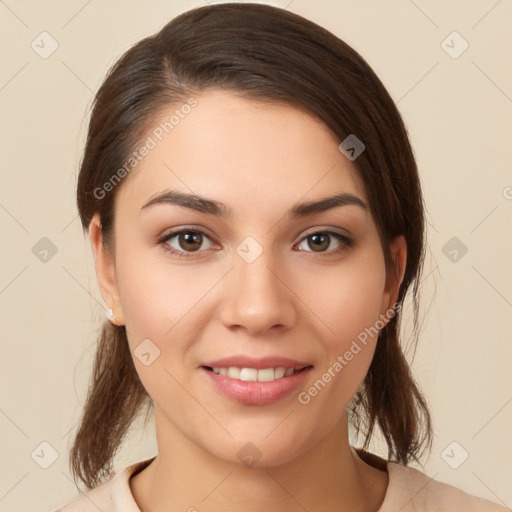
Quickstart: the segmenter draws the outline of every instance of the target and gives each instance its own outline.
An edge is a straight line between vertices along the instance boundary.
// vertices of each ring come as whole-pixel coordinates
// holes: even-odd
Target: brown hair
[[[94,213],[100,213],[105,249],[113,250],[114,197],[119,185],[107,193],[97,193],[115,174],[146,135],[150,124],[161,111],[211,88],[221,88],[253,99],[287,104],[303,109],[323,122],[340,141],[354,133],[367,147],[354,163],[364,184],[381,240],[388,272],[394,272],[388,246],[395,236],[404,235],[407,243],[407,264],[397,303],[402,305],[406,293],[412,285],[414,344],[418,335],[419,282],[424,258],[424,205],[415,161],[404,123],[392,99],[377,76],[357,52],[330,32],[308,20],[282,9],[267,5],[229,3],[196,8],[173,19],[160,32],[137,43],[114,64],[95,97],[77,187],[77,202],[83,228],[87,231]],[[125,327],[104,323],[99,339],[93,375],[81,421],[70,455],[71,472],[91,489],[112,473],[112,461],[130,426],[143,405],[151,406],[151,400],[138,378],[130,352]],[[431,420],[427,405],[413,378],[399,342],[399,310],[379,335],[375,354],[365,379],[351,403],[350,416],[357,433],[365,432],[364,450],[378,424],[388,446],[388,458],[405,464],[418,458],[426,444],[430,450],[432,439]]]

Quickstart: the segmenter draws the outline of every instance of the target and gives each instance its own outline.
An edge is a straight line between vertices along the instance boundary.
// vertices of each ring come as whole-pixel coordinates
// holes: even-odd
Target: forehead
[[[148,149],[117,192],[116,203],[121,208],[139,209],[151,196],[170,189],[211,197],[229,205],[234,212],[242,214],[242,210],[272,208],[275,213],[301,200],[310,200],[339,192],[352,193],[367,202],[363,184],[353,164],[345,158],[338,148],[339,141],[323,123],[305,112],[283,103],[265,103],[240,97],[234,93],[223,91],[210,91],[195,97],[195,107],[180,109],[181,103],[164,108],[150,125],[145,139]]]

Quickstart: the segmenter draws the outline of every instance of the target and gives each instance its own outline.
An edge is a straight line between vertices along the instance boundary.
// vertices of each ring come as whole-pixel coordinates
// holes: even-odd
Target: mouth
[[[240,404],[249,405],[269,405],[290,396],[296,389],[304,383],[312,369],[313,365],[296,361],[280,359],[275,365],[268,360],[253,360],[249,363],[245,357],[243,362],[238,358],[238,364],[231,358],[228,365],[226,360],[206,364],[199,367],[209,384],[224,397]]]
[[[312,368],[312,365],[304,365],[297,367],[286,367],[282,366],[278,367],[272,367],[260,369],[247,367],[238,367],[234,366],[226,367],[217,367],[203,366],[203,368],[216,374],[226,376],[231,379],[247,382],[270,382],[294,375],[308,368]]]

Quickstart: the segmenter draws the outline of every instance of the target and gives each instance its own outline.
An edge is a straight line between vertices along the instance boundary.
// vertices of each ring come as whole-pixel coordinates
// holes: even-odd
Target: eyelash
[[[189,233],[200,234],[211,240],[211,237],[203,231],[198,229],[185,228],[168,233],[157,239],[157,243],[162,246],[165,251],[183,258],[189,258],[196,257],[196,253],[204,252],[200,250],[190,252],[182,251],[178,251],[170,246],[167,242],[177,236],[184,233]],[[339,254],[353,246],[354,241],[346,236],[331,230],[319,230],[308,233],[300,240],[299,244],[306,240],[308,238],[319,234],[332,236],[342,243],[342,246],[334,250],[323,252],[317,252],[309,250],[299,250],[302,252],[317,254],[323,257],[328,257]]]

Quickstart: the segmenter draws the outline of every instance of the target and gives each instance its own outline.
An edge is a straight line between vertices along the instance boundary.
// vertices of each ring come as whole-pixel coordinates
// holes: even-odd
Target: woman
[[[78,183],[77,198],[81,220],[91,239],[99,286],[109,314],[100,337],[91,388],[71,454],[72,472],[87,485],[90,492],[58,510],[158,511],[303,510],[363,511],[506,510],[499,506],[432,479],[406,465],[431,447],[431,423],[427,404],[412,377],[398,340],[400,310],[407,292],[411,293],[417,322],[419,281],[424,255],[424,208],[416,166],[402,118],[379,79],[355,51],[323,28],[284,10],[260,4],[222,4],[194,9],[174,19],[157,34],[138,43],[115,64],[96,96]],[[112,475],[112,460],[133,420],[143,407],[154,411],[158,454]],[[388,461],[365,451],[377,425],[388,445]],[[349,422],[366,437],[363,449],[355,449],[349,442]]]

